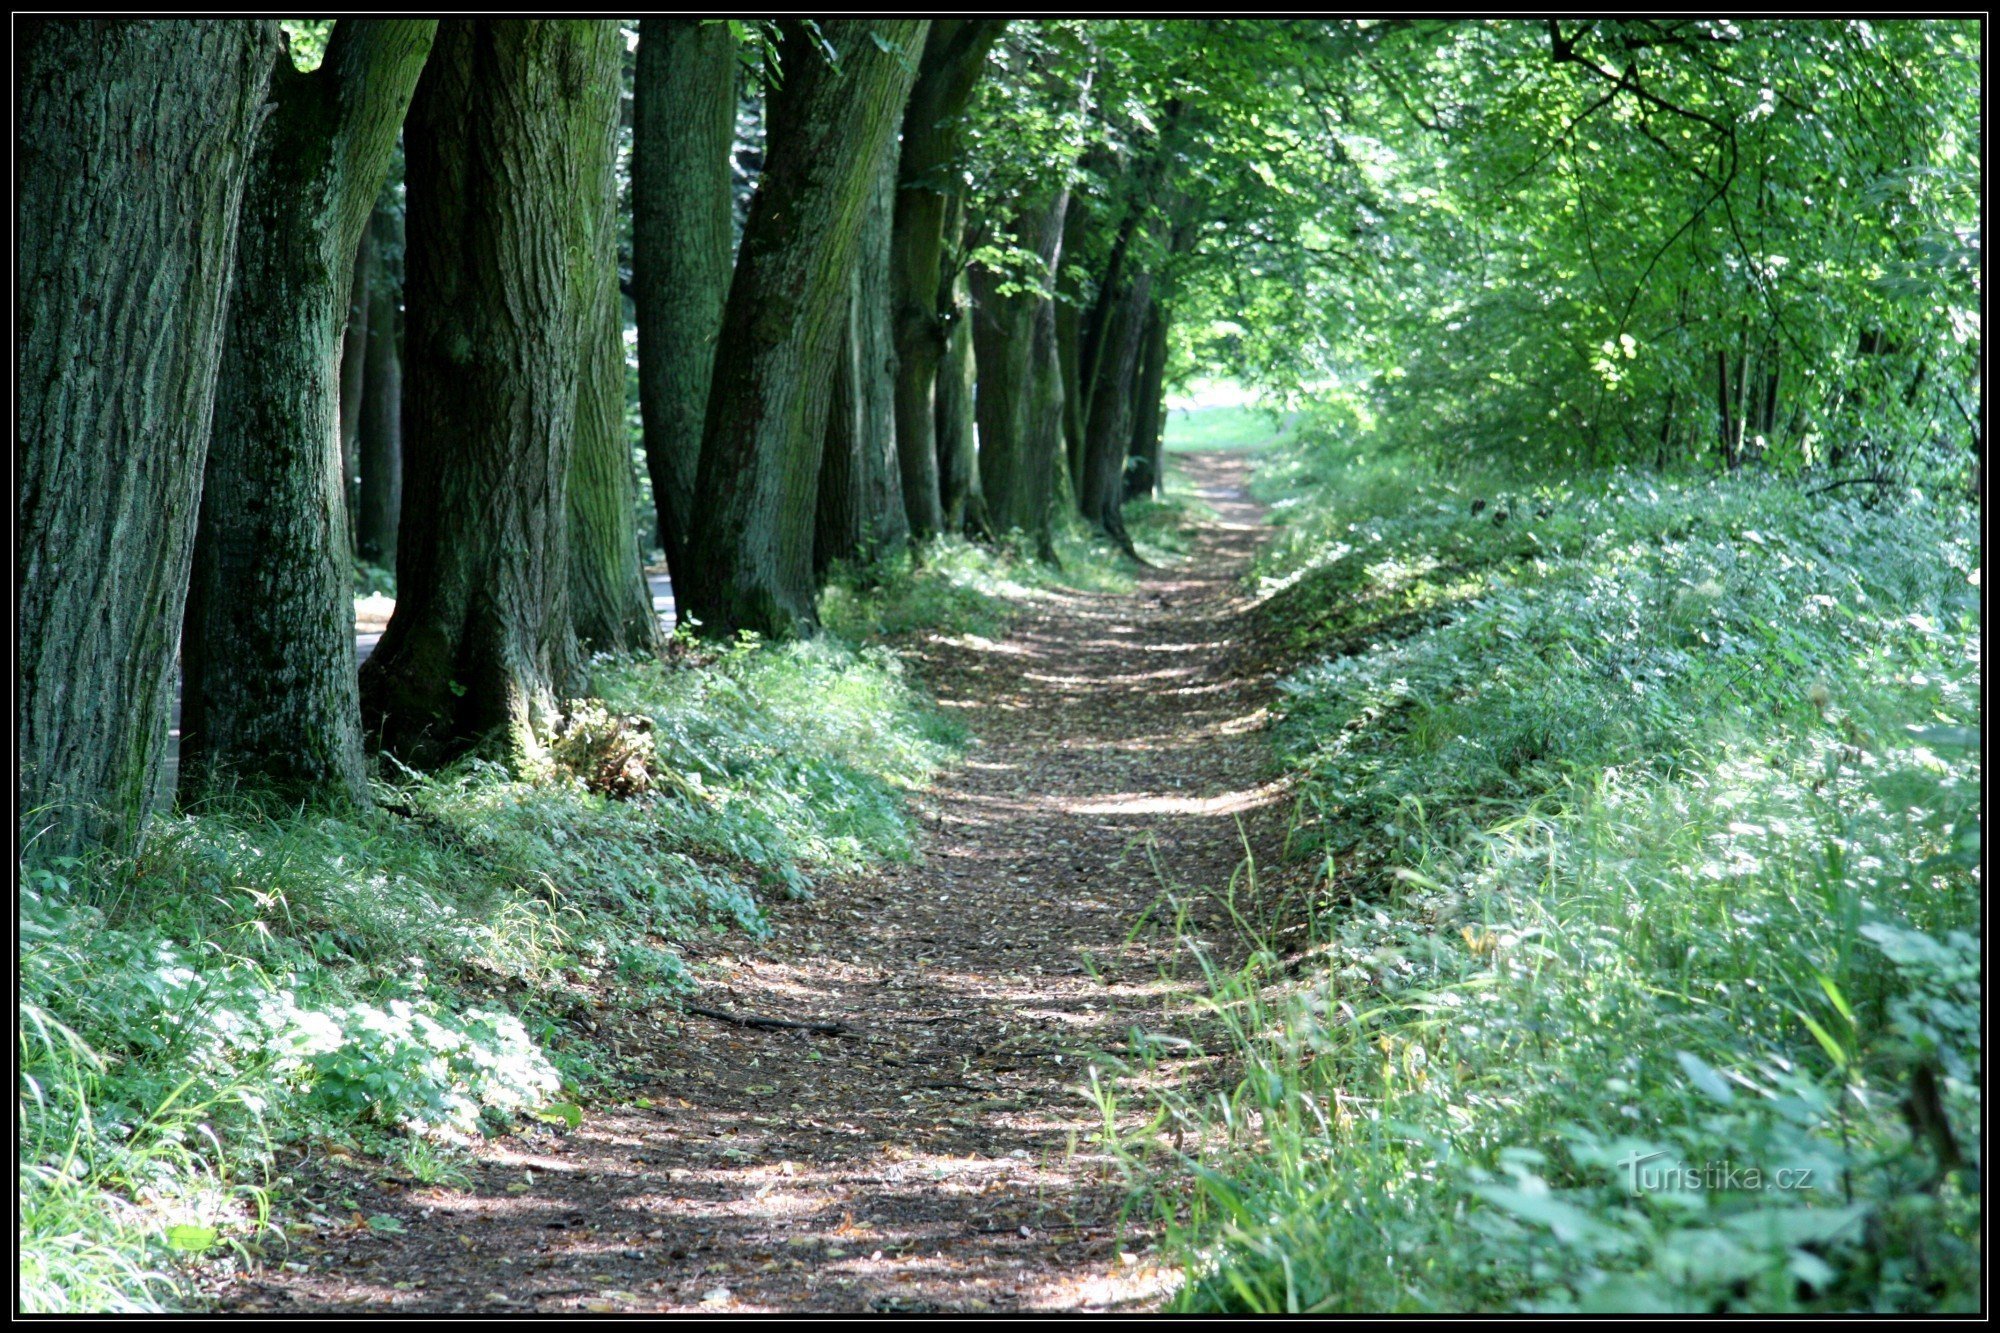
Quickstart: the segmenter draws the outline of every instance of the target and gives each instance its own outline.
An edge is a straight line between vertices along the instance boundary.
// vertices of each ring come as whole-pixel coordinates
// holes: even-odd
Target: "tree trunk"
[[[172,670],[187,583],[242,196],[280,36],[269,20],[18,20],[17,25],[17,748],[20,827],[38,858],[73,853],[95,843],[134,847],[157,797],[173,690]]]
[[[935,382],[948,337],[939,308],[940,266],[946,196],[955,192],[947,176],[963,141],[963,117],[990,48],[1005,27],[1005,19],[941,19],[933,22],[903,119],[894,225],[893,293],[897,357],[896,403],[897,435],[906,508],[913,534],[920,539],[941,531],[944,519],[935,438]]]
[[[1059,563],[1054,544],[1054,517],[1059,505],[1067,505],[1074,492],[1066,465],[1064,431],[1067,412],[1058,325],[1059,303],[1052,296],[1041,301],[1035,313],[1024,434],[1024,457],[1032,475],[1039,478],[1035,494],[1037,554],[1049,564]]]
[[[1127,472],[1126,500],[1150,497],[1158,492],[1163,480],[1163,395],[1168,326],[1168,315],[1158,302],[1153,302],[1149,309],[1134,402],[1134,429],[1128,454],[1134,463]]]
[[[387,259],[402,254],[402,211],[379,203],[370,222],[380,260],[370,298],[367,349],[358,444],[360,487],[356,524],[358,551],[364,560],[386,567],[394,561],[402,488],[401,425],[402,378],[399,339],[401,312],[399,266]]]
[[[1133,428],[1135,387],[1152,284],[1152,275],[1141,271],[1113,296],[1100,337],[1098,365],[1086,429],[1084,483],[1079,499],[1082,515],[1121,545],[1130,554],[1135,554],[1122,520],[1123,474]]]
[[[352,281],[339,353],[338,426],[342,465],[342,485],[352,538],[353,516],[359,501],[359,429],[364,397],[367,348],[367,326],[372,307],[370,297],[378,264],[378,249],[371,229],[364,227],[352,265]]]
[[[814,569],[821,582],[833,565],[844,562],[862,567],[907,542],[909,535],[896,450],[894,406],[895,361],[888,280],[895,181],[893,157],[885,151],[863,224],[845,305],[846,321],[837,354],[820,481],[814,540]]]
[[[270,94],[276,108],[260,133],[238,241],[237,294],[228,320],[182,641],[183,695],[180,789],[184,800],[196,799],[247,776],[315,800],[368,803],[355,671],[351,558],[343,475],[339,371],[357,250],[436,27],[434,20],[343,20],[336,27],[319,70],[301,74],[283,53],[276,58]]]
[[[941,496],[947,531],[985,533],[986,513],[978,469],[974,385],[975,366],[970,316],[972,300],[962,255],[965,229],[963,202],[956,196],[948,202],[938,308],[945,313],[946,344],[936,383],[936,430]]]
[[[1717,354],[1718,380],[1717,395],[1720,454],[1726,470],[1734,472],[1736,466],[1736,457],[1733,447],[1734,433],[1730,408],[1730,396],[1729,357],[1726,350],[1719,350]]]
[[[1001,276],[976,265],[971,273],[975,309],[971,320],[977,361],[976,397],[979,434],[979,466],[991,527],[997,534],[1017,529],[1035,536],[1039,546],[1050,538],[1051,499],[1056,469],[1062,466],[1061,378],[1059,368],[1046,386],[1037,374],[1037,340],[1046,322],[1053,357],[1055,312],[1051,301],[1062,252],[1063,222],[1069,207],[1069,192],[1063,189],[1046,207],[1026,209],[1011,227],[1018,244],[1038,255],[1037,288],[1003,294]]]
[[[1063,417],[1062,422],[1067,476],[1072,494],[1080,497],[1084,488],[1085,429],[1090,390],[1085,377],[1085,318],[1084,293],[1075,289],[1075,278],[1056,289],[1055,333],[1062,384]],[[1073,198],[1065,217],[1061,248],[1065,265],[1077,260],[1092,226],[1091,210],[1083,200]]]
[[[591,271],[596,288],[582,328],[573,457],[568,496],[570,581],[573,621],[580,644],[595,651],[630,652],[651,650],[659,644],[659,627],[641,557],[635,516],[637,504],[628,420],[623,300],[618,286],[617,245],[616,114],[603,121],[604,142],[594,153],[602,168],[596,187],[577,198],[582,221],[595,246]]]
[[[598,306],[600,252],[576,201],[600,187],[608,123],[616,116],[621,38],[615,20],[448,20],[440,23],[435,49],[411,109],[407,150],[405,506],[399,538],[397,611],[360,676],[365,716],[383,746],[413,763],[435,763],[492,740],[516,763],[536,754],[557,720],[560,697],[580,684],[568,586],[567,482],[572,458],[580,346]]]
[[[781,21],[784,81],[771,95],[769,147],[725,307],[705,421],[689,574],[682,603],[712,636],[751,630],[777,638],[811,630],[816,623],[812,563],[817,484],[842,322],[839,318],[874,177],[894,132],[915,71],[910,57],[922,41],[929,20],[823,20],[814,32],[797,20]],[[835,66],[821,53],[828,45],[839,57]]]
[[[634,301],[638,325],[640,395],[646,455],[661,541],[675,586],[687,583],[688,548],[711,371],[732,265],[732,148],[738,99],[736,48],[728,24],[689,19],[643,19],[637,60],[632,168]]]

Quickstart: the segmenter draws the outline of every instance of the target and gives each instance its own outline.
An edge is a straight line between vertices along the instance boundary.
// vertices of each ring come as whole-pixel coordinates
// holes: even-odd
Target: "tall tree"
[[[991,529],[1000,534],[1017,528],[1036,537],[1038,549],[1051,546],[1052,491],[1062,459],[1062,379],[1054,364],[1055,316],[1053,297],[1070,194],[1065,186],[1048,203],[1024,209],[1011,228],[1020,246],[1035,257],[1034,270],[1023,277],[976,264],[971,273],[974,307],[971,322],[977,365],[975,393],[980,445],[978,461]],[[1038,356],[1044,338],[1054,375],[1043,376]]]
[[[343,468],[339,374],[357,250],[435,31],[436,21],[362,19],[337,22],[318,70],[301,73],[284,52],[276,57],[270,86],[273,111],[260,133],[238,241],[237,290],[227,324],[183,636],[182,794],[193,798],[239,776],[253,776],[324,799],[367,802],[354,657],[351,558]]]
[[[1086,310],[1087,292],[1079,289],[1077,278],[1083,267],[1076,262],[1085,241],[1096,231],[1098,210],[1087,200],[1073,193],[1065,217],[1060,249],[1064,259],[1056,291],[1054,325],[1058,369],[1060,373],[1065,474],[1072,494],[1081,495],[1084,464],[1085,420],[1089,403],[1090,383],[1085,374]]]
[[[402,467],[401,444],[401,259],[403,248],[403,217],[400,205],[386,196],[379,199],[369,225],[378,258],[374,282],[370,290],[366,360],[358,435],[359,497],[355,525],[358,555],[372,563],[387,565],[393,561],[401,506]]]
[[[359,491],[359,430],[364,398],[369,318],[373,309],[370,298],[378,265],[378,248],[372,229],[364,227],[351,267],[351,288],[338,360],[338,428],[343,470],[343,488],[351,530]]]
[[[1140,363],[1135,385],[1133,417],[1134,427],[1128,451],[1129,459],[1125,499],[1138,499],[1156,494],[1163,482],[1163,401],[1169,325],[1169,315],[1159,301],[1153,301],[1148,312]]]
[[[831,20],[815,25],[787,19],[780,22],[783,81],[769,99],[769,147],[730,286],[706,411],[690,565],[683,603],[710,635],[750,630],[779,638],[808,630],[816,623],[812,561],[816,494],[842,309],[871,184],[906,101],[928,20]]]
[[[893,155],[885,152],[876,173],[845,301],[846,315],[835,357],[834,381],[821,469],[814,536],[814,567],[821,577],[838,562],[864,565],[907,542],[908,530],[895,443],[894,393],[895,363],[888,284],[895,178]]]
[[[242,196],[280,34],[272,21],[29,19],[17,25],[17,632],[17,748],[22,821],[39,854],[67,854],[95,841],[131,847],[156,799],[172,695],[172,669],[187,581]]]
[[[1098,363],[1085,426],[1085,462],[1078,499],[1083,516],[1119,543],[1130,554],[1136,554],[1123,522],[1124,469],[1132,436],[1138,370],[1144,343],[1153,277],[1141,270],[1113,292],[1100,337]]]
[[[536,753],[558,719],[560,698],[580,683],[570,608],[566,505],[585,321],[598,312],[598,248],[577,201],[600,185],[607,121],[616,114],[621,40],[615,20],[444,20],[411,110],[407,138],[405,502],[399,539],[397,611],[360,676],[364,714],[383,746],[412,762],[433,762],[490,741],[516,761]]]
[[[976,373],[970,317],[971,295],[964,257],[965,222],[962,196],[953,196],[948,202],[945,226],[946,243],[937,299],[946,334],[944,353],[939,365],[935,395],[940,495],[948,531],[986,532],[987,517],[977,460],[974,378]]]
[[[572,615],[579,641],[588,648],[604,651],[637,651],[655,646],[660,630],[641,562],[635,520],[632,443],[628,427],[624,307],[617,281],[616,116],[604,120],[605,142],[594,156],[601,165],[600,179],[576,201],[594,250],[588,272],[596,287],[582,316],[574,446],[568,498]]]
[[[730,281],[732,254],[732,148],[737,108],[737,51],[728,25],[720,21],[649,17],[641,23],[636,69],[632,171],[634,302],[638,328],[640,397],[646,455],[661,541],[675,585],[687,582],[688,548],[711,368]]]
[[[946,196],[957,191],[949,176],[964,138],[963,117],[990,49],[1005,27],[1004,19],[940,19],[932,23],[903,120],[894,226],[893,298],[897,357],[896,404],[898,446],[906,508],[913,533],[920,538],[942,531],[944,520],[938,473],[935,433],[935,382],[949,333],[938,303]]]

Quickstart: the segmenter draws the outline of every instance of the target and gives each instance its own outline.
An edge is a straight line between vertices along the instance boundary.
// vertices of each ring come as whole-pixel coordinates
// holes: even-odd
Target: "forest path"
[[[1092,1139],[1098,1114],[1081,1093],[1091,1051],[1124,1051],[1132,1028],[1170,1036],[1192,1032],[1192,989],[1167,971],[1187,950],[1157,929],[1133,930],[1170,888],[1193,904],[1227,883],[1249,845],[1262,863],[1273,855],[1288,804],[1271,776],[1261,731],[1271,682],[1239,639],[1242,575],[1265,529],[1244,488],[1252,458],[1211,452],[1174,457],[1217,515],[1198,524],[1186,559],[1142,574],[1132,594],[1047,594],[1000,639],[930,637],[906,646],[916,671],[974,737],[966,757],[918,798],[927,834],[918,860],[821,886],[814,902],[776,908],[772,938],[696,951],[702,1004],[734,1012],[847,1025],[846,1035],[733,1027],[693,1014],[598,1014],[621,1054],[653,1074],[624,1104],[592,1106],[575,1132],[535,1129],[484,1146],[468,1190],[421,1186],[334,1167],[307,1190],[337,1216],[389,1215],[406,1228],[332,1227],[226,1295],[234,1309],[913,1312],[1151,1308],[1174,1278],[1146,1259],[1146,1238],[1121,1229],[1117,1172]],[[1220,909],[1195,907],[1191,930],[1221,940]]]

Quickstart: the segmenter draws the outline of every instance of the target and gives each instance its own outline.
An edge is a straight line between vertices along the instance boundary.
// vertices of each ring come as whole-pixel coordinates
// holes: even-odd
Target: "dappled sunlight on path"
[[[467,1191],[377,1182],[358,1210],[390,1212],[408,1229],[379,1235],[360,1229],[296,1271],[266,1272],[235,1293],[237,1307],[463,1310],[954,1311],[1154,1308],[1175,1280],[1148,1259],[1149,1238],[1120,1225],[1121,1185],[1093,1138],[1100,1112],[1081,1092],[1092,1054],[1189,1029],[1194,993],[1172,971],[1181,947],[1159,928],[1174,918],[1221,938],[1221,910],[1203,895],[1228,883],[1247,850],[1270,856],[1290,805],[1261,739],[1270,687],[1239,642],[1239,580],[1262,532],[1240,455],[1187,455],[1177,460],[1219,515],[1200,525],[1186,561],[1144,573],[1135,592],[1044,594],[1003,638],[934,635],[908,647],[927,683],[973,736],[967,757],[918,798],[927,837],[918,861],[819,886],[815,902],[776,909],[773,938],[696,952],[706,1006],[741,1014],[846,1025],[844,1034],[738,1028],[696,1015],[598,1013],[599,1037],[648,1071],[626,1105],[594,1106],[576,1131],[534,1130],[486,1147]]]

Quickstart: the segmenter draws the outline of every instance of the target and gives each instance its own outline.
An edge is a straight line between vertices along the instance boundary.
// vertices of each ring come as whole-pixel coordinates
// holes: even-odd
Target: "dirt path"
[[[966,759],[922,798],[927,848],[918,863],[823,887],[814,903],[778,909],[769,941],[701,958],[705,1005],[798,1020],[840,1020],[850,1034],[749,1030],[675,1013],[631,1020],[614,1037],[658,1074],[625,1105],[594,1106],[576,1132],[532,1131],[487,1145],[468,1191],[426,1187],[335,1169],[312,1190],[335,1216],[391,1215],[406,1231],[340,1226],[294,1247],[291,1262],[238,1284],[226,1299],[236,1309],[907,1311],[1147,1308],[1173,1280],[1147,1258],[1147,1238],[1120,1224],[1121,1188],[1091,1138],[1096,1113],[1079,1092],[1090,1050],[1123,1050],[1132,1028],[1168,1036],[1189,1030],[1188,993],[1161,973],[1173,944],[1134,927],[1170,886],[1192,890],[1225,884],[1248,844],[1268,856],[1284,816],[1259,737],[1270,682],[1238,657],[1239,578],[1259,536],[1259,510],[1243,495],[1247,458],[1210,453],[1177,460],[1220,516],[1199,528],[1189,560],[1145,575],[1135,594],[1050,597],[999,642],[972,637],[914,645],[926,682],[976,737]]]

